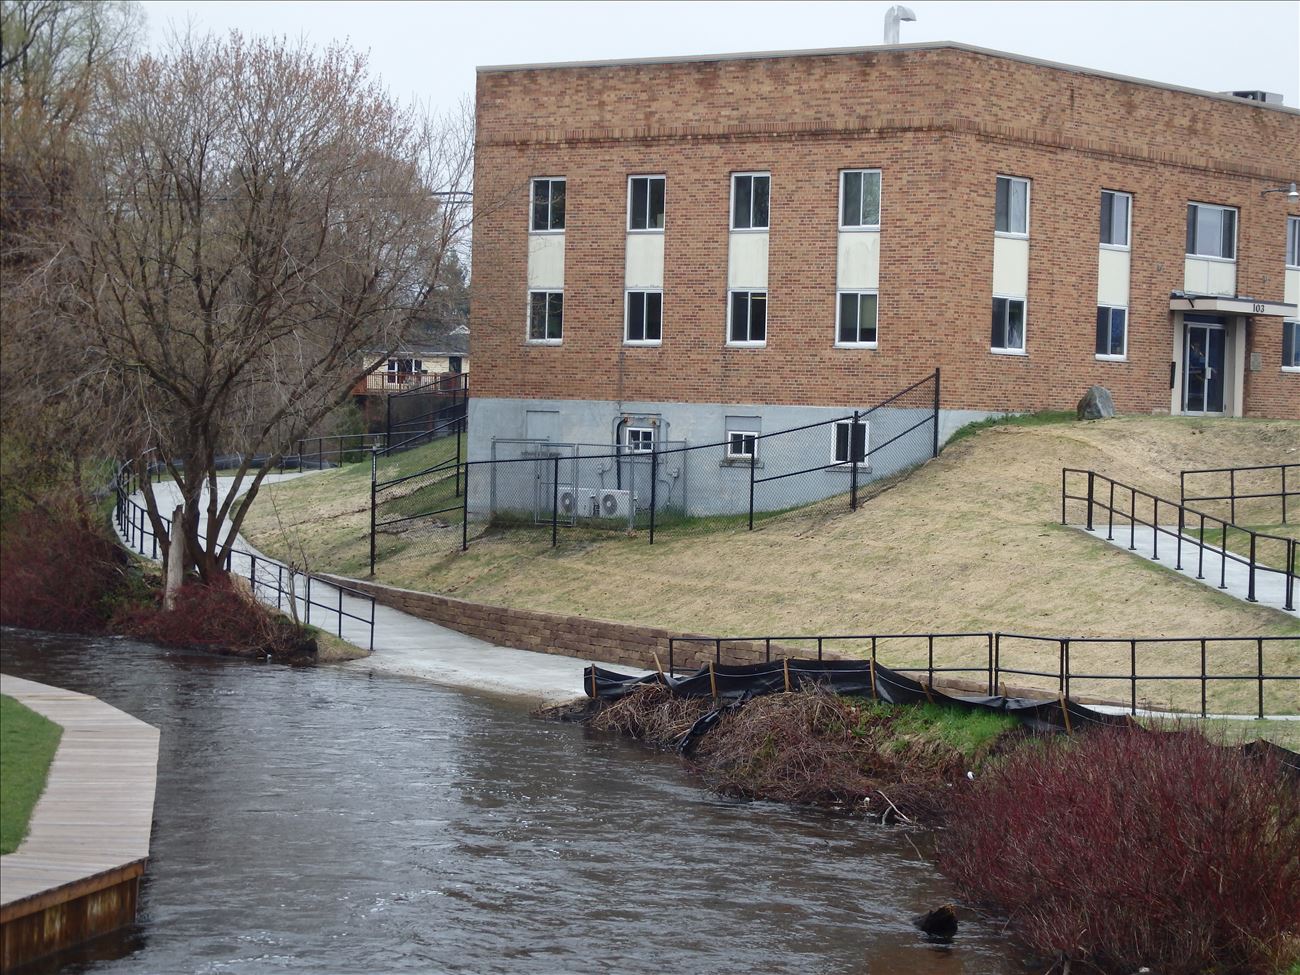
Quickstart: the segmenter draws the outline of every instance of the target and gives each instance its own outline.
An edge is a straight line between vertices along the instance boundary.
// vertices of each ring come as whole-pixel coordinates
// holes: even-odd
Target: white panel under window
[[[533,234],[529,236],[528,255],[528,285],[530,290],[562,290],[564,282],[565,242],[565,234]]]
[[[766,290],[768,285],[768,247],[769,235],[765,232],[755,232],[730,233],[729,254],[728,287],[734,289]]]
[[[639,233],[626,235],[626,255],[625,288],[630,289],[659,289],[663,288],[664,272],[664,234]]]
[[[880,234],[876,232],[840,232],[838,236],[837,285],[838,290],[875,290],[879,288]]]
[[[993,278],[993,292],[1000,295],[1018,297],[1028,297],[1029,240],[999,237],[994,239]]]
[[[1097,305],[1127,307],[1129,303],[1130,281],[1130,251],[1120,250],[1101,248],[1099,252]]]

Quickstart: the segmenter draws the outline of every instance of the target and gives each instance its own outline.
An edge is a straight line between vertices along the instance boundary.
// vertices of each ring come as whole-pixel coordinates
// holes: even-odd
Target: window
[[[1282,369],[1300,371],[1300,321],[1284,321],[1282,327]]]
[[[1025,349],[1025,300],[1016,298],[994,297],[992,308],[992,327],[991,350],[997,352],[1010,352],[1023,353]]]
[[[877,325],[878,297],[875,292],[839,292],[836,345],[866,346],[875,347],[877,340]]]
[[[649,453],[654,451],[654,429],[649,427],[630,427],[625,428],[625,447],[629,453]]]
[[[1126,193],[1103,190],[1101,194],[1100,229],[1100,243],[1106,246],[1129,247],[1131,196]]]
[[[553,292],[535,291],[529,293],[529,322],[528,337],[529,341],[558,343],[562,340],[563,326],[563,292]]]
[[[1095,353],[1098,358],[1121,359],[1126,358],[1127,320],[1127,309],[1122,307],[1098,306],[1096,321],[1096,336]]]
[[[628,291],[626,299],[625,332],[625,342],[631,344],[658,344],[661,340],[662,310],[662,291]]]
[[[876,170],[854,170],[841,172],[840,229],[878,229],[880,224],[880,197],[881,173]]]
[[[849,420],[838,421],[833,425],[834,435],[834,463],[860,465],[865,464],[868,452],[868,422],[860,420],[855,424]],[[852,448],[850,452],[850,441]]]
[[[730,297],[729,342],[733,344],[748,344],[759,345],[766,342],[766,310],[767,296],[765,291],[732,291]]]
[[[663,231],[665,223],[665,176],[644,176],[629,178],[629,217],[628,228],[633,231],[656,230]]]
[[[406,358],[394,358],[387,361],[388,380],[393,383],[406,383],[416,374],[422,374],[423,370],[422,360]]]
[[[733,174],[732,197],[732,230],[755,229],[767,229],[769,225],[769,205],[770,175],[765,173]]]
[[[728,437],[726,455],[728,460],[752,460],[755,456],[758,434],[751,431],[737,431],[728,431]]]
[[[548,232],[563,231],[565,227],[565,197],[566,181],[562,178],[537,178],[532,181],[532,205],[531,230],[535,232]]]
[[[998,175],[996,185],[995,218],[995,231],[999,233],[1028,236],[1029,191],[1030,183],[1026,179]]]
[[[1286,262],[1289,267],[1300,267],[1300,217],[1290,216],[1287,221],[1287,258]]]
[[[463,370],[463,356],[449,356],[448,361],[448,371],[453,374],[460,374]]]
[[[1203,204],[1189,203],[1187,210],[1186,252],[1188,256],[1212,257],[1235,261],[1235,236],[1237,211],[1232,208]]]

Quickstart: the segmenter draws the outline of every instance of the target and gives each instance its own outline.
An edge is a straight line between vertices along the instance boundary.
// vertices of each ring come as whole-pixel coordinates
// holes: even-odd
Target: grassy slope
[[[31,813],[44,787],[48,771],[62,734],[61,727],[29,709],[11,697],[0,695],[0,853],[7,854],[15,851],[26,835]]]
[[[567,543],[552,551],[547,532],[517,531],[486,535],[462,555],[427,546],[418,558],[395,558],[378,568],[380,581],[488,602],[709,633],[848,633],[983,630],[1081,635],[1300,634],[1295,618],[1244,603],[1058,524],[1061,467],[1091,468],[1167,497],[1177,498],[1180,467],[1279,463],[1300,457],[1300,423],[1129,416],[1105,422],[992,426],[948,446],[938,459],[853,513],[795,513],[766,521],[758,531],[725,530],[698,537],[669,531],[650,548],[643,537]],[[334,497],[317,509],[303,503],[308,489],[330,498],[324,475],[278,488],[284,503],[302,504],[303,515],[280,536],[261,510],[250,529],[254,542],[280,555],[289,537],[317,559],[355,572],[364,546],[366,496]],[[1191,704],[1200,693],[1190,685],[1143,686],[1139,695],[1155,704]],[[1220,708],[1249,708],[1252,687],[1224,682],[1211,685],[1212,699]],[[1254,654],[1214,649],[1221,673],[1250,673]],[[1291,683],[1270,691],[1269,710],[1300,710],[1300,689]],[[1300,672],[1300,650],[1290,649],[1268,659],[1269,671]],[[1127,650],[1116,647],[1093,653],[1098,666],[1127,668]],[[1198,667],[1192,647],[1183,647],[1163,661],[1187,674]],[[1122,688],[1075,684],[1075,694],[1117,694]],[[916,654],[898,647],[883,663],[913,662]],[[351,527],[333,516],[349,509],[358,513]]]

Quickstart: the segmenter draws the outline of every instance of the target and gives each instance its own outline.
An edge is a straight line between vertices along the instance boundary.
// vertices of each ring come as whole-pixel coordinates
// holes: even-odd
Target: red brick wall
[[[827,56],[480,73],[479,77],[473,335],[478,396],[836,405],[868,402],[943,367],[945,408],[1012,410],[1071,407],[1088,384],[1106,384],[1123,412],[1168,411],[1173,332],[1168,292],[1182,289],[1186,202],[1194,200],[1239,206],[1238,294],[1281,301],[1287,200],[1258,191],[1291,179],[1300,150],[1300,115],[950,48]],[[838,171],[849,166],[883,169],[879,349],[834,349]],[[725,349],[729,173],[741,170],[772,171],[768,343],[764,349]],[[626,177],[639,172],[668,174],[663,343],[656,349],[622,345]],[[994,177],[1000,172],[1033,179],[1026,358],[989,354]],[[568,177],[564,342],[556,348],[525,345],[528,177],[544,174]],[[1134,194],[1129,362],[1099,362],[1093,357],[1099,196],[1104,187]],[[1281,374],[1279,320],[1252,321],[1251,348],[1262,353],[1263,369],[1247,375],[1246,413],[1300,418],[1300,375]]]

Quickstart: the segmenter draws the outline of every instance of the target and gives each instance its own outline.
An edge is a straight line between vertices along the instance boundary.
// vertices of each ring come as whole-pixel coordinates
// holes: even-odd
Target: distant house
[[[361,355],[366,366],[379,365],[366,378],[358,383],[353,391],[354,396],[363,397],[381,394],[402,392],[434,382],[438,377],[467,374],[469,370],[469,331],[463,325],[448,331],[435,342],[420,341],[404,343],[392,352],[380,350],[365,350]]]

